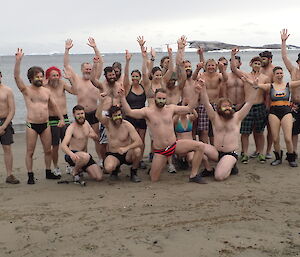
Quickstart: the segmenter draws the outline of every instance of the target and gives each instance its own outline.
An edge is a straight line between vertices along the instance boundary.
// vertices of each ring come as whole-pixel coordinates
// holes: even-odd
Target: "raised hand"
[[[133,54],[130,54],[128,50],[125,50],[125,58],[128,63],[131,59],[132,55]]]
[[[225,66],[224,65],[222,62],[218,62],[218,64],[217,65],[220,71],[223,71]]]
[[[93,61],[95,63],[100,63],[100,57],[98,56],[94,56]]]
[[[183,34],[180,39],[179,38],[177,42],[178,46],[178,49],[184,49],[187,44],[187,39]]]
[[[197,64],[196,68],[197,70],[201,70],[204,66],[204,64],[205,63],[201,62]]]
[[[17,61],[21,61],[21,60],[24,55],[23,50],[20,48],[18,48],[16,54],[15,52],[16,59]]]
[[[205,80],[201,78],[199,78],[195,83],[195,91],[198,93],[200,93],[203,88],[205,88]]]
[[[94,39],[95,38],[90,37],[89,36],[87,45],[93,48],[96,48],[96,43]]]
[[[143,36],[139,36],[137,37],[137,41],[142,49],[142,47],[143,47],[146,41],[145,41]]]
[[[288,35],[288,30],[287,29],[283,29],[280,33],[281,33],[281,39],[282,41],[286,41],[290,35],[289,33]]]
[[[65,49],[69,50],[70,49],[73,47],[73,41],[71,39],[67,39],[65,42]]]
[[[172,56],[172,48],[169,47],[169,44],[167,44],[167,49],[169,57],[171,54]]]
[[[143,57],[147,57],[147,47],[142,46],[141,49],[142,55]]]
[[[238,48],[234,48],[231,50],[231,54],[235,56],[239,51],[239,49]]]

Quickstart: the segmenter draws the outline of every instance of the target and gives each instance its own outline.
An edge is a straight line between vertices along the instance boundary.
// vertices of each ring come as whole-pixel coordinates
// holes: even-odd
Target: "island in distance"
[[[237,47],[241,50],[246,49],[281,49],[281,45],[279,44],[268,44],[261,46],[240,46],[233,44],[229,44],[221,42],[215,41],[198,41],[194,40],[196,41],[188,41],[189,45],[189,48],[200,48],[200,47],[204,48],[204,51],[209,51],[226,50],[230,50],[235,47]],[[291,45],[287,45],[287,47],[289,50],[293,50],[300,49],[300,47],[299,46]]]

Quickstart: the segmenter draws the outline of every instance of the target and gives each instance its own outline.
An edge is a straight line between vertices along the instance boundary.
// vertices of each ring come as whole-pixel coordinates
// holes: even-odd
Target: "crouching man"
[[[73,109],[73,114],[75,121],[67,128],[65,136],[61,145],[62,150],[66,153],[65,158],[69,165],[73,167],[73,177],[83,171],[88,172],[89,176],[97,181],[101,181],[102,179],[103,173],[99,166],[95,162],[90,154],[86,152],[88,140],[89,137],[95,140],[99,138],[90,125],[85,119],[85,114],[84,107],[80,105],[76,105]]]
[[[106,129],[108,134],[108,152],[106,153],[106,157],[104,161],[104,167],[105,171],[111,174],[111,179],[115,180],[118,179],[118,172],[120,172],[120,167],[122,164],[131,165],[132,163],[130,178],[131,182],[140,182],[141,180],[137,175],[137,171],[142,155],[141,148],[143,143],[139,135],[131,123],[123,119],[122,115],[121,108],[117,106],[111,106],[108,112],[108,117],[102,114],[107,112],[103,112],[103,105],[105,94],[101,94],[100,104],[98,106],[96,113],[96,117]]]

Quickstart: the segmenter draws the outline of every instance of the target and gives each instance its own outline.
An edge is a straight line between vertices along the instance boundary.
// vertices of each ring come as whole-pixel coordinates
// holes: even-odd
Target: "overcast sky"
[[[7,55],[14,54],[17,47],[22,47],[27,54],[40,53],[64,52],[64,40],[71,37],[75,43],[71,53],[92,53],[91,49],[86,44],[88,36],[94,37],[101,52],[123,52],[125,48],[134,51],[139,51],[136,39],[137,35],[144,35],[148,46],[161,47],[167,43],[173,43],[182,35],[186,35],[189,40],[219,41],[232,44],[258,46],[271,43],[280,43],[280,30],[287,27],[291,35],[287,43],[300,46],[300,32],[299,28],[300,20],[300,0],[272,1],[255,0],[249,1],[234,0],[222,1],[208,1],[192,0],[188,1],[178,0],[167,1],[159,0],[117,0],[113,1],[91,0],[54,0],[50,1],[24,0],[10,0],[6,1],[1,0],[0,43],[0,55]]]

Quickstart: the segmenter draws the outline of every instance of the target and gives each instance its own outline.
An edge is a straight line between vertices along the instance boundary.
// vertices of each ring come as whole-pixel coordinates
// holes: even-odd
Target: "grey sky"
[[[0,55],[9,55],[14,53],[17,47],[22,47],[27,54],[38,53],[63,52],[65,38],[72,38],[75,42],[71,53],[90,53],[91,49],[86,45],[87,39],[90,35],[95,38],[101,52],[123,52],[125,48],[134,51],[139,50],[135,39],[139,35],[144,35],[148,46],[160,47],[167,43],[174,43],[180,35],[185,34],[189,40],[213,40],[242,45],[261,45],[271,43],[280,43],[280,36],[279,31],[283,28],[288,28],[291,35],[287,43],[291,44],[300,45],[299,18],[299,0],[283,1],[274,0],[270,1],[239,1],[235,0],[223,1],[202,1],[198,0],[182,1],[175,0],[171,1],[154,0],[146,1],[128,0],[103,1],[91,0],[87,1],[69,0],[59,0],[45,1],[29,0],[21,1],[12,0],[1,3],[1,19],[0,28],[1,34]]]

